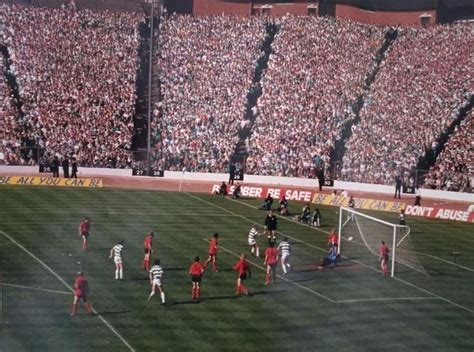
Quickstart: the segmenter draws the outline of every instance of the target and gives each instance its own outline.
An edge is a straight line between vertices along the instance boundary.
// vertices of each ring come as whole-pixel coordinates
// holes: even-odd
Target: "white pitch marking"
[[[426,289],[422,288],[395,276],[391,278],[412,287],[439,299],[443,301],[466,311],[470,313],[474,314],[474,310],[467,307],[454,302],[444,297],[438,295]],[[239,217],[249,222],[254,223],[256,222],[246,217],[226,209],[220,206],[200,198],[190,193],[184,192],[189,196],[193,198],[197,199],[205,203]],[[327,253],[327,250],[319,247],[285,234],[278,231],[276,232],[280,234],[297,241],[309,247],[323,251]],[[364,267],[375,272],[380,273],[380,271],[362,263],[362,262],[349,258],[342,256],[342,258],[347,259]],[[319,229],[318,229],[314,229],[321,232],[328,233],[324,231]],[[249,207],[256,208],[251,206]]]
[[[448,264],[452,265],[465,270],[472,272],[474,272],[474,269],[471,268],[457,263],[451,262],[445,259],[422,252],[418,252],[414,251],[414,253],[434,259],[442,262]]]
[[[419,300],[439,300],[439,298],[430,296],[428,297],[399,297],[389,298],[391,297],[383,298],[384,297],[378,298],[359,299],[343,300],[339,300],[335,302],[337,303],[351,303],[368,302],[381,301],[379,302],[392,301],[398,301]]]
[[[47,289],[40,288],[28,286],[12,284],[8,283],[1,283],[0,285],[17,288],[32,290],[47,292],[52,293],[62,294],[69,295],[70,297],[71,293],[72,292]]]
[[[65,281],[54,271],[47,265],[37,257],[31,252],[5,232],[0,231],[1,234],[12,242],[29,255],[34,259],[53,275],[62,283],[72,292],[74,292],[73,288]],[[131,352],[135,352],[135,349],[117,332],[113,326],[108,323],[94,308],[93,311],[97,316],[113,333],[128,347]]]
[[[433,259],[440,261],[444,263],[452,265],[471,272],[474,272],[474,269],[469,267],[464,266],[456,263],[451,262],[442,258],[425,253],[421,252],[414,251],[414,253],[432,258]],[[273,214],[275,215],[279,218],[314,230],[323,233],[327,234],[329,233],[325,231],[320,229],[300,222],[293,219],[282,216],[278,214]],[[230,201],[249,207],[253,209],[257,209],[256,207],[252,205],[235,199],[227,198],[225,198],[229,201]],[[343,237],[343,239],[347,240],[347,239]]]
[[[290,280],[285,277],[278,274],[275,275],[280,279],[284,281],[292,284],[306,291],[311,293],[332,303],[336,303],[336,301],[324,295],[305,286],[291,280]],[[220,245],[219,244],[219,248],[238,258],[240,257],[240,255]],[[260,269],[266,272],[266,269],[262,266],[250,260],[247,260],[247,262]],[[205,239],[203,239],[204,241],[209,242],[209,240]]]

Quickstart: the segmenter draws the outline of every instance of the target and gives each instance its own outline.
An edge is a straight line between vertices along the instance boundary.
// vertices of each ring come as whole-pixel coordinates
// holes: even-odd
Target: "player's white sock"
[[[162,302],[164,305],[165,301],[165,293],[163,292],[162,291],[160,295],[161,297]]]
[[[152,300],[151,299],[154,295],[155,294],[154,290],[152,291],[151,292],[149,296],[148,300]]]
[[[120,279],[123,279],[123,269],[121,269],[123,268],[119,269],[119,273]]]
[[[115,279],[117,280],[119,277],[119,271],[117,268],[115,271]]]
[[[253,246],[251,249],[251,253],[254,254],[255,250],[255,249]]]
[[[282,260],[282,269],[285,275],[287,272],[286,265]]]
[[[259,257],[259,248],[260,247],[256,246],[256,256]]]

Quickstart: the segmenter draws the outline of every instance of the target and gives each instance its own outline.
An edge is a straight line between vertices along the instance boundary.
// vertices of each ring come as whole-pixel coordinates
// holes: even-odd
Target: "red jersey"
[[[193,262],[190,267],[189,270],[190,275],[195,276],[201,276],[204,270],[203,265],[199,262]]]
[[[147,249],[152,249],[152,245],[153,237],[151,235],[147,235],[145,238],[144,243],[144,248]]]
[[[250,271],[250,265],[248,264],[246,260],[239,260],[234,266],[233,268],[234,270],[239,272],[239,275],[243,275]]]
[[[83,296],[87,293],[88,289],[88,284],[86,279],[82,276],[77,276],[75,280],[75,285],[74,283],[75,291],[75,295],[81,297],[79,296]]]
[[[214,255],[217,253],[218,243],[218,242],[217,238],[212,238],[209,247],[209,254]]]
[[[82,220],[80,223],[79,229],[81,234],[87,234],[89,233],[90,225],[89,221]]]
[[[328,237],[328,243],[332,245],[337,245],[338,243],[338,236],[336,232],[331,232]]]
[[[387,246],[382,244],[380,247],[380,248],[379,252],[381,257],[387,257],[390,251],[388,247]]]
[[[266,249],[265,254],[265,260],[268,265],[276,264],[278,260],[278,249],[276,248],[270,247]]]

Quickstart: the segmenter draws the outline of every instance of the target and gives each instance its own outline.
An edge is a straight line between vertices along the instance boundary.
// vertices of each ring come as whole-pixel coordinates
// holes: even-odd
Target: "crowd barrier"
[[[347,198],[325,194],[318,193],[318,180],[284,177],[245,175],[242,187],[242,196],[247,197],[264,198],[269,193],[277,199],[284,194],[287,199],[291,200],[336,206],[347,206]],[[407,215],[422,216],[432,218],[447,219],[468,222],[474,222],[474,194],[423,189],[421,193],[423,198],[430,198],[436,200],[447,200],[465,203],[461,207],[433,207],[427,206],[415,207],[407,203],[408,199],[412,203],[413,195],[405,195],[404,200],[400,202],[371,199],[370,196],[356,199],[356,208],[394,212],[399,212],[403,207]],[[160,180],[191,181],[205,182],[209,184],[209,193],[215,192],[223,181],[228,182],[229,174],[219,174],[165,171],[163,178],[150,177],[150,179]],[[94,181],[98,177],[149,177],[147,176],[132,176],[132,169],[124,169],[86,168],[80,167],[78,174],[81,179],[87,178],[89,187],[102,187],[102,182]],[[394,195],[394,186],[390,186],[336,181],[333,188],[324,187],[324,189],[336,189],[340,191],[375,193]],[[37,166],[0,166],[0,175],[28,174],[37,176],[19,184],[36,184],[43,185],[47,182],[51,182],[48,177],[39,178]],[[60,186],[75,186],[64,181],[55,181]],[[78,183],[79,187],[85,187],[85,184]],[[11,179],[11,183],[18,179]],[[66,181],[70,183],[78,181]]]

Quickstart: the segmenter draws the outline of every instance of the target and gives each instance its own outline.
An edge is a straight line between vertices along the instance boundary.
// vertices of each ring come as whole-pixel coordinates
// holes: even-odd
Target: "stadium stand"
[[[137,69],[137,50],[138,42],[137,25],[142,19],[141,15],[128,13],[98,12],[87,10],[56,9],[1,5],[0,18],[4,25],[4,42],[7,46],[12,61],[11,70],[16,77],[22,102],[22,143],[26,140],[31,141],[48,155],[59,154],[74,154],[82,165],[100,167],[128,167],[131,162],[130,147],[132,134],[135,97],[135,81]]]
[[[362,90],[367,73],[373,67],[375,54],[382,44],[385,30],[380,27],[358,24],[354,22],[327,18],[287,16],[281,19],[281,29],[273,44],[273,53],[270,58],[269,67],[262,80],[263,94],[258,103],[260,114],[252,131],[247,169],[248,173],[256,174],[301,177],[315,177],[315,167],[324,162],[328,163],[331,150],[334,146],[336,140],[340,138],[342,126],[353,117],[352,105]]]
[[[425,180],[425,187],[427,188],[451,191],[472,192],[474,169],[474,143],[472,138],[474,118],[474,111],[472,110],[456,129],[455,131],[436,160],[436,164],[432,167]]]
[[[6,58],[2,55],[0,58],[0,72],[2,75],[0,78],[0,165],[21,164],[22,162],[20,155],[21,137],[18,132],[18,113],[11,90],[7,83],[6,74],[7,70]]]
[[[383,184],[394,184],[394,179],[397,174],[402,174],[406,183],[413,182],[411,172],[417,165],[418,160],[431,150],[435,152],[440,134],[450,125],[457,115],[460,107],[467,101],[474,90],[474,82],[470,68],[472,64],[468,47],[473,47],[472,24],[458,24],[423,28],[411,28],[401,29],[398,39],[391,48],[373,85],[365,106],[362,110],[360,123],[353,126],[352,136],[346,144],[346,151],[342,173],[343,180],[350,181]]]
[[[391,29],[335,18],[287,15],[276,19],[257,17],[162,15],[154,34],[151,137],[153,169],[225,172],[232,155],[242,147],[247,158],[246,174],[315,178],[319,168],[328,168],[336,146],[342,145],[345,152],[339,180],[393,185],[395,176],[401,174],[406,184],[414,184],[413,171],[428,154],[436,162],[425,180],[425,187],[456,191],[470,191],[474,166],[460,157],[470,152],[469,136],[472,131],[472,111],[451,136],[447,132],[474,91],[474,82],[469,48],[474,46],[472,23],[417,28],[397,27],[398,37],[383,56],[380,52]],[[0,11],[2,61],[0,87],[0,164],[31,165],[55,155],[74,155],[82,166],[127,168],[138,165],[144,169],[142,140],[142,159],[135,160],[131,152],[137,103],[140,34],[138,28],[146,32],[149,25],[141,14],[83,10],[28,7],[1,4]],[[444,148],[439,144],[443,134],[450,141]],[[142,83],[142,91],[146,92],[148,83]],[[146,99],[139,100],[143,109]]]
[[[258,17],[206,16],[199,17],[171,15],[160,23],[160,57],[158,61],[163,98],[162,103],[162,117],[157,126],[159,138],[154,147],[162,150],[161,158],[166,169],[208,172],[221,172],[225,170],[227,163],[237,144],[239,129],[243,120],[247,92],[251,86],[256,62],[260,54],[260,45],[264,39],[265,29],[264,22]]]

